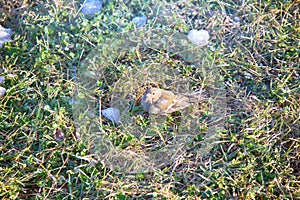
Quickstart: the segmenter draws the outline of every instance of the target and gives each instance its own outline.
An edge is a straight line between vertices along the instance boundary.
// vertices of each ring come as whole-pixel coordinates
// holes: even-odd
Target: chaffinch
[[[141,100],[141,104],[145,111],[146,111],[150,114],[152,114],[165,115],[185,108],[191,105],[192,103],[199,102],[206,99],[202,93],[203,92],[199,92],[188,94],[174,94],[173,92],[165,90],[158,88],[149,88],[143,95]]]

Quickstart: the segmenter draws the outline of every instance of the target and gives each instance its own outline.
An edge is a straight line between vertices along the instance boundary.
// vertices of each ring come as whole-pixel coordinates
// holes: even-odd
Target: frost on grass
[[[209,59],[206,52],[198,46],[190,44],[185,35],[165,32],[161,30],[151,30],[147,31],[137,31],[133,33],[116,35],[116,37],[109,39],[93,52],[88,57],[78,69],[77,94],[74,98],[76,102],[73,111],[81,136],[90,147],[90,150],[107,166],[125,172],[148,172],[160,168],[182,162],[182,158],[191,152],[199,157],[205,156],[211,149],[219,131],[223,130],[223,122],[226,106],[223,89],[218,79],[219,75]],[[149,115],[145,113],[140,105],[140,100],[147,87],[153,86],[179,93],[188,93],[198,90],[204,90],[209,93],[210,99],[206,104],[196,104],[180,112],[166,116]],[[107,107],[112,107],[119,110],[118,117],[119,125],[109,123],[102,118],[100,113],[107,115]],[[184,73],[185,65],[182,70],[176,67],[176,62],[189,63],[201,77],[196,80]],[[164,56],[153,56],[161,53]],[[169,63],[170,61],[174,62],[175,66]]]

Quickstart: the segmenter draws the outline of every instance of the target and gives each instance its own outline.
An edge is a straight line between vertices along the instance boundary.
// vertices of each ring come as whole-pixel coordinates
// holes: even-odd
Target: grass
[[[44,1],[0,1],[0,21],[3,26],[13,29],[13,42],[4,44],[0,51],[0,68],[4,71],[0,74],[6,77],[4,86],[8,92],[0,101],[0,198],[5,199],[189,199],[299,199],[300,189],[300,148],[299,144],[300,122],[300,74],[299,59],[300,48],[299,1],[247,1],[243,3],[235,1],[189,1],[185,2],[127,1],[105,2],[102,12],[94,17],[87,18],[79,12],[81,2],[72,0]],[[183,136],[177,133],[193,132],[193,138],[185,138],[184,148],[172,162],[155,167],[149,172],[127,173],[108,165],[95,154],[93,143],[84,139],[84,131],[74,116],[76,110],[85,109],[70,103],[81,83],[73,80],[74,66],[81,70],[84,63],[98,55],[104,55],[102,45],[119,37],[120,33],[138,32],[130,20],[137,15],[144,15],[149,18],[145,30],[158,30],[165,33],[186,33],[192,29],[205,29],[209,31],[211,38],[208,46],[200,50],[195,48],[195,55],[199,53],[202,68],[184,56],[183,49],[176,56],[166,48],[147,48],[141,44],[138,48],[120,54],[113,51],[105,57],[113,62],[104,63],[99,80],[91,81],[98,104],[92,104],[104,108],[113,105],[119,94],[136,95],[136,99],[125,97],[126,102],[131,103],[131,114],[129,120],[136,126],[114,126],[103,118],[95,120],[97,125],[118,153],[130,162],[139,156],[128,157],[127,152],[140,153],[151,153],[152,159],[165,155],[164,148],[171,144],[178,145],[177,140],[182,140]],[[225,90],[226,115],[224,119],[224,129],[216,132],[215,137],[209,138],[209,129],[215,121],[213,117],[217,110],[210,110],[213,106],[206,103],[200,106],[199,121],[195,122],[197,131],[181,125],[186,123],[183,111],[169,116],[166,123],[156,119],[147,118],[138,105],[138,97],[148,84],[152,84],[165,88],[178,89],[176,84],[164,81],[171,79],[180,81],[185,76],[189,81],[187,86],[191,90],[202,86],[212,95],[214,80]],[[136,73],[153,72],[158,79],[153,83],[139,84],[143,77],[135,78]],[[103,59],[97,59],[96,64],[101,66]],[[169,72],[179,72],[178,77]],[[142,39],[137,33],[133,38]],[[126,91],[123,86],[133,87]],[[219,75],[214,77],[216,70]]]

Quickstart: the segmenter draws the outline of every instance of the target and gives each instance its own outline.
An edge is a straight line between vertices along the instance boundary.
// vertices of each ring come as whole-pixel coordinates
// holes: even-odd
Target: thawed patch
[[[95,155],[105,164],[114,169],[126,172],[149,172],[175,163],[179,164],[186,155],[192,150],[198,157],[202,157],[209,153],[219,132],[223,130],[226,107],[225,95],[223,87],[219,80],[219,73],[209,60],[206,51],[198,46],[190,43],[186,35],[179,33],[171,33],[160,30],[153,30],[145,31],[141,30],[133,33],[121,34],[102,43],[98,49],[91,53],[78,69],[77,95],[74,99],[74,117],[78,123],[78,130]],[[181,111],[175,112],[169,115],[148,115],[141,106],[141,96],[151,86],[157,87],[181,94],[186,94],[198,91],[205,91],[210,98],[205,103],[196,103]],[[189,63],[185,65],[193,66],[201,78],[196,80],[172,64],[168,64],[170,60],[174,62]],[[163,55],[170,56],[170,58],[159,57],[155,58],[150,55],[156,52],[164,52]]]

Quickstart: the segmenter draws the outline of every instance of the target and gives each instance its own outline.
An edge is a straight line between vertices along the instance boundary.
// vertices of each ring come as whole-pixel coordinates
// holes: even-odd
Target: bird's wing
[[[208,100],[207,96],[203,93],[202,92],[198,92],[194,93],[183,95],[189,99],[187,101],[190,103],[199,102],[204,100]]]

